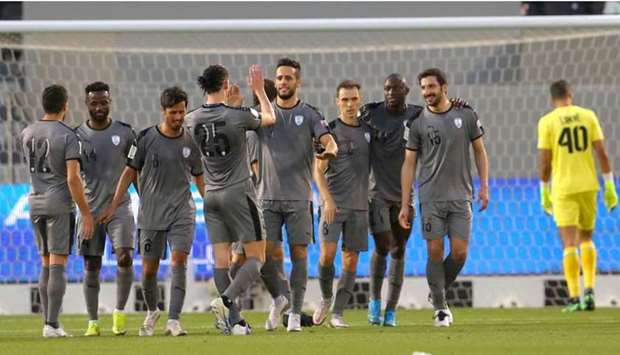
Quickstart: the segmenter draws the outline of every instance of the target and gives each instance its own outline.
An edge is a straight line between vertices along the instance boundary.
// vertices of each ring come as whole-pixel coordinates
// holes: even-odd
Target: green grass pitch
[[[353,326],[349,329],[334,329],[323,327],[304,328],[302,333],[287,334],[281,326],[276,332],[267,332],[262,328],[266,313],[249,312],[243,313],[254,327],[252,336],[223,336],[214,328],[211,314],[183,314],[182,321],[190,334],[186,337],[173,338],[162,336],[165,316],[159,321],[156,336],[151,338],[139,338],[136,331],[144,315],[138,314],[128,316],[129,335],[116,337],[110,333],[111,317],[106,315],[101,318],[102,336],[95,338],[82,337],[87,321],[85,316],[60,316],[64,326],[75,337],[67,339],[42,339],[40,318],[36,316],[0,316],[0,354],[20,354],[62,355],[97,354],[114,355],[127,354],[136,355],[237,354],[241,355],[268,354],[314,355],[319,354],[395,354],[412,355],[415,351],[436,354],[620,354],[620,309],[599,309],[594,312],[563,314],[558,307],[542,309],[454,309],[455,323],[451,328],[436,329],[432,325],[431,310],[398,311],[398,328],[372,327],[366,324],[366,311],[347,311],[344,316]]]

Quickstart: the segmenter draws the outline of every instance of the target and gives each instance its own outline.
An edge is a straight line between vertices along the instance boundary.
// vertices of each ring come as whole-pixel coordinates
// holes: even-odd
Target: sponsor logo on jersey
[[[454,119],[454,123],[457,128],[461,128],[462,126],[462,119],[459,117],[458,117]]]
[[[191,149],[187,147],[183,147],[182,153],[184,158],[188,158],[189,157],[191,153]]]
[[[127,156],[129,160],[130,159],[134,159],[137,151],[137,147],[136,145],[132,145],[130,148],[130,149]]]
[[[365,132],[364,135],[364,137],[368,144],[369,142],[370,144],[371,136],[369,132]]]
[[[295,115],[294,119],[295,123],[297,126],[301,126],[301,124],[302,124],[304,120],[304,116],[302,115]]]
[[[120,136],[116,135],[114,135],[111,137],[112,143],[116,146],[118,146],[120,143]]]

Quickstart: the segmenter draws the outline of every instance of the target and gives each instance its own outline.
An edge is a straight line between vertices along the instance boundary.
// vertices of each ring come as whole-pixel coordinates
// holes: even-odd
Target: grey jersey
[[[176,221],[180,219],[188,219],[194,222],[195,205],[190,191],[191,175],[196,176],[203,174],[203,169],[200,152],[193,139],[185,129],[179,137],[173,138],[167,137],[162,134],[156,125],[140,132],[136,144],[132,145],[127,158],[127,165],[139,171],[138,181],[140,201],[140,207],[138,217],[139,228],[150,230],[166,230]]]
[[[313,107],[303,102],[299,101],[294,107],[287,109],[275,106],[277,121],[273,126],[261,128],[257,131],[261,145],[259,163],[260,167],[259,172],[260,177],[257,190],[259,199],[264,200],[291,200],[312,201],[311,185],[314,156],[313,142],[329,132],[327,124],[320,113]]]
[[[49,121],[39,120],[26,127],[21,133],[22,149],[29,165],[31,189],[28,199],[31,216],[42,215],[56,215],[69,213],[74,210],[74,206],[67,182],[66,160],[79,160],[81,152],[81,143],[73,130],[61,121]]]
[[[418,115],[422,107],[408,104],[405,113],[396,116],[389,113],[386,108],[384,102],[366,104],[361,110],[361,119],[371,127],[372,131],[371,158],[370,199],[379,198],[389,201],[401,201],[401,193],[400,176],[405,154],[405,127],[410,119]]]
[[[93,214],[96,215],[104,209],[111,201],[115,192],[116,186],[125,166],[125,159],[136,138],[135,133],[130,125],[117,121],[111,121],[110,125],[103,129],[93,129],[86,121],[75,130],[83,145],[82,156],[82,174],[85,184],[85,192],[88,202]],[[125,193],[122,203],[129,203],[129,194]]]
[[[206,190],[210,191],[219,189],[248,180],[250,176],[245,130],[256,130],[260,125],[260,115],[256,110],[249,108],[234,108],[221,104],[206,104],[187,115],[187,124],[191,134],[200,148],[205,166]]]
[[[443,113],[434,113],[426,109],[413,121],[409,130],[407,148],[418,152],[419,175],[418,179],[419,191],[419,202],[423,202],[472,200],[473,193],[470,156],[470,143],[483,135],[483,130],[475,112],[469,108],[462,109],[451,109]]]
[[[329,124],[331,133],[333,134],[338,146],[339,150],[336,158],[329,161],[327,170],[325,174],[328,183],[328,187],[331,194],[338,207],[357,210],[368,210],[368,192],[370,165],[370,157],[371,129],[366,125],[361,123],[357,126],[352,126],[345,123],[339,119],[333,121]]]
[[[259,161],[260,155],[260,144],[257,133],[254,131],[246,131],[246,139],[248,155],[248,162],[251,164]]]

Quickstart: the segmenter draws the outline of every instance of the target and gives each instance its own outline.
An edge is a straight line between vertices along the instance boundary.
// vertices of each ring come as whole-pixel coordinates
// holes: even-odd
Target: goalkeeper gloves
[[[605,182],[604,187],[605,185],[604,194],[604,202],[606,207],[608,211],[612,211],[616,207],[618,203],[618,196],[616,190],[613,174],[611,173],[603,174]]]
[[[540,185],[540,194],[541,206],[544,212],[550,215],[552,215],[552,206],[550,190],[550,184],[547,182],[542,182],[541,180]]]

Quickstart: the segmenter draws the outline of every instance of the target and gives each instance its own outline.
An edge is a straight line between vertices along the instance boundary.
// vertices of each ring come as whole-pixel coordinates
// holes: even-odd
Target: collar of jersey
[[[223,103],[219,102],[221,103],[206,104],[206,103],[201,106],[204,108],[213,108],[221,106],[228,106],[224,103]]]

